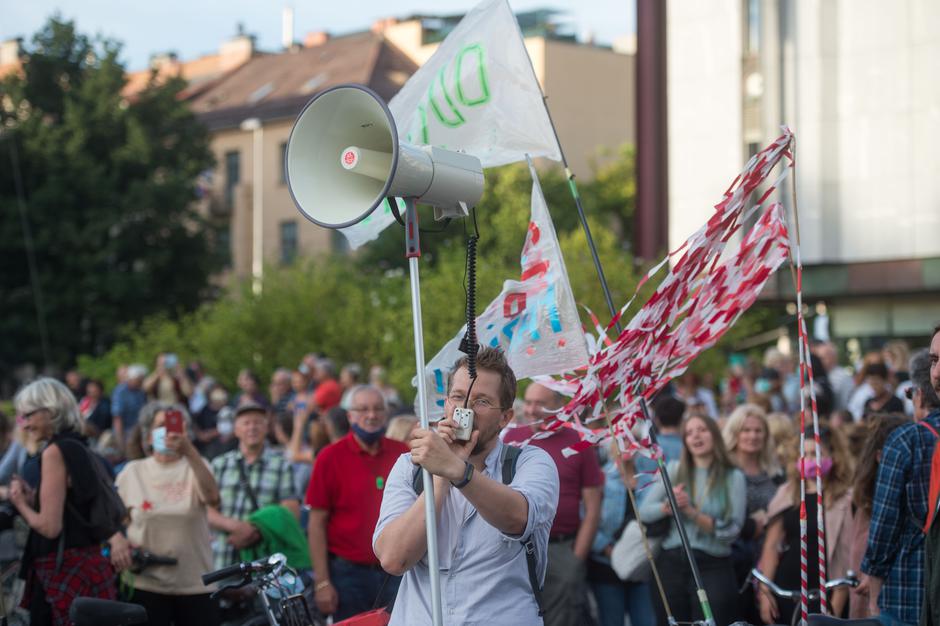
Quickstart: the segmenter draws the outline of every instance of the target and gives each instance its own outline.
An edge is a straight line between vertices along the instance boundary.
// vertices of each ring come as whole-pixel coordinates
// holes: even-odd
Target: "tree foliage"
[[[77,32],[74,23],[54,17],[36,34],[22,57],[22,71],[0,80],[0,249],[0,302],[4,311],[0,322],[0,380],[14,364],[43,362],[24,234],[19,209],[21,199],[32,238],[51,354],[47,365],[67,365],[80,353],[97,354],[112,345],[120,328],[159,313],[170,316],[196,308],[205,297],[214,266],[201,219],[191,208],[197,175],[212,165],[207,132],[178,97],[184,85],[180,80],[151,85],[130,102],[122,96],[126,73],[119,59],[120,45],[108,40],[93,40]]]

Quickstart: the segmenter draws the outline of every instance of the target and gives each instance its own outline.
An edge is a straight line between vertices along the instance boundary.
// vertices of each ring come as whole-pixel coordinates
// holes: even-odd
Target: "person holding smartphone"
[[[131,601],[147,608],[150,625],[166,624],[210,626],[219,622],[218,606],[210,596],[212,589],[202,584],[200,575],[213,568],[207,509],[219,504],[219,490],[209,465],[198,453],[190,438],[191,419],[181,405],[150,403],[141,411],[140,422],[143,448],[149,456],[128,463],[116,479],[118,491],[128,509],[130,518],[127,535],[131,544],[157,555],[175,558],[178,564],[149,566],[134,577]]]
[[[192,382],[186,375],[177,355],[173,353],[162,353],[157,357],[154,371],[143,382],[143,389],[149,399],[159,401],[165,404],[177,404],[188,405],[188,398],[193,395],[194,389]]]

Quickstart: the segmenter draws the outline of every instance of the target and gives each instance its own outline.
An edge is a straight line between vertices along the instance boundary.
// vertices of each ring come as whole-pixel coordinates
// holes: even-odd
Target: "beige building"
[[[213,225],[220,248],[227,251],[230,274],[242,278],[261,272],[260,259],[268,264],[289,262],[297,255],[317,254],[344,247],[343,236],[307,222],[295,207],[287,189],[283,168],[283,154],[294,119],[306,102],[324,88],[351,82],[366,84],[389,100],[435,49],[460,17],[417,16],[401,20],[390,19],[376,23],[370,31],[335,38],[323,33],[310,33],[303,43],[276,54],[264,54],[252,49],[250,37],[239,37],[223,46],[218,55],[183,64],[173,57],[161,60],[161,71],[179,74],[191,81],[189,99],[195,112],[209,126],[216,163],[214,171],[205,175],[206,194],[202,204]],[[555,36],[534,13],[519,15],[536,74],[544,91],[571,169],[579,177],[590,178],[597,155],[634,141],[634,58],[629,46],[615,50],[576,43],[572,38]],[[256,254],[258,243],[253,234],[256,220],[261,222],[261,255]]]

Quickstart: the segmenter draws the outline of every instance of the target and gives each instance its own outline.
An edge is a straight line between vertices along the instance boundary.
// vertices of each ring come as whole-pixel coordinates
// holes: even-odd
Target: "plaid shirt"
[[[243,464],[244,470],[256,498],[259,508],[289,500],[298,498],[293,486],[293,474],[291,464],[281,453],[266,447],[260,457],[252,464],[247,464],[239,448],[215,458],[211,463],[213,472],[219,486],[221,499],[220,512],[224,516],[241,520],[247,519],[255,510],[252,500],[244,483],[239,465]],[[220,532],[213,542],[214,567],[219,568],[239,562],[239,551],[228,544],[226,534]]]
[[[878,601],[879,608],[904,623],[915,624],[919,622],[923,599],[924,571],[924,536],[922,528],[927,516],[931,458],[937,439],[927,428],[915,423],[908,423],[894,430],[885,442],[877,478],[867,549],[860,568],[864,573],[883,579],[884,583]],[[934,411],[924,420],[940,431],[940,411]]]

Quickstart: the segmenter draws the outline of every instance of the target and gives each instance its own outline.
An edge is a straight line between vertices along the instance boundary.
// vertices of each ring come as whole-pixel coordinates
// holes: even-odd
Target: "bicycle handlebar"
[[[202,575],[202,580],[204,585],[208,585],[218,581],[240,575],[245,576],[255,572],[277,576],[283,569],[286,565],[286,558],[283,554],[276,553],[269,557],[249,562],[243,562],[225,567]]]
[[[752,577],[761,583],[767,586],[773,594],[785,599],[794,600],[800,600],[800,590],[784,590],[763,574],[757,568],[753,568],[750,573]],[[844,578],[839,578],[830,580],[825,583],[826,590],[831,590],[841,586],[857,587],[860,584],[854,572],[850,570]],[[818,589],[814,589],[809,592],[810,597],[818,596]]]

